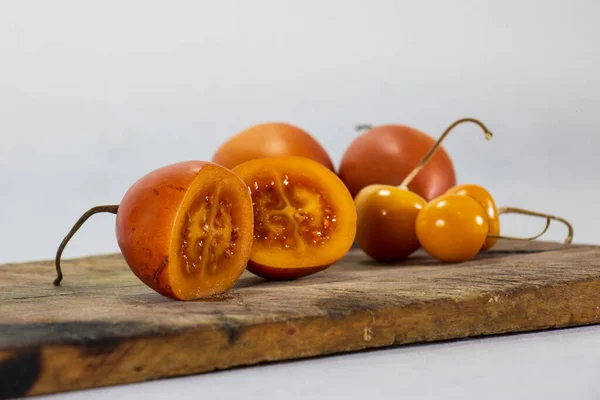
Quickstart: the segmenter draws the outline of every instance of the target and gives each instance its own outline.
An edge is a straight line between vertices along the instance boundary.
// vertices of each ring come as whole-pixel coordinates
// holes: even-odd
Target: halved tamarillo
[[[329,267],[344,256],[352,245],[356,231],[356,211],[352,197],[342,181],[329,169],[317,162],[303,157],[283,156],[265,158],[248,161],[234,168],[234,172],[243,179],[250,189],[254,208],[254,241],[247,269],[258,276],[274,280],[294,279],[318,272]]]
[[[179,300],[192,300],[222,293],[232,287],[244,270],[250,255],[253,237],[253,221],[252,200],[246,184],[230,170],[212,163],[201,161],[184,161],[159,168],[142,177],[129,188],[119,205],[94,207],[82,216],[60,245],[56,257],[57,278],[54,283],[58,286],[62,278],[60,260],[64,247],[79,228],[91,215],[101,212],[116,213],[116,235],[119,247],[132,272],[145,284],[162,295]]]

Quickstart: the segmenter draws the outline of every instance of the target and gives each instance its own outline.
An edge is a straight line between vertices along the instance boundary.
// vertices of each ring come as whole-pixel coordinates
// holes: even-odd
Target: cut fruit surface
[[[179,300],[191,300],[222,293],[233,286],[245,268],[249,257],[253,238],[253,222],[252,201],[247,186],[237,175],[222,167],[211,163],[194,161],[174,164],[155,171],[142,178],[131,187],[121,203],[117,216],[117,237],[122,253],[133,272],[149,286],[160,293]]]
[[[291,279],[310,274],[326,268],[341,258],[351,247],[356,231],[356,213],[352,197],[340,179],[331,171],[317,162],[301,157],[271,157],[245,162],[232,170],[245,181],[251,191],[254,210],[254,242],[248,267],[251,272],[270,279]]]
[[[247,188],[241,180],[228,171],[221,169],[213,170],[213,166],[201,171],[182,202],[174,227],[171,245],[171,252],[175,261],[170,279],[182,292],[197,296],[221,293],[233,286],[245,268],[252,244],[252,232],[253,224],[252,205]]]

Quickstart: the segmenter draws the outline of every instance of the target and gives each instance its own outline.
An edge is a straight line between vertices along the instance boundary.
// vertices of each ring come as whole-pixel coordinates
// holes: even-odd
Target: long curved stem
[[[487,128],[487,126],[480,121],[476,119],[472,118],[464,118],[456,121],[450,125],[440,137],[429,151],[420,162],[403,181],[399,186],[400,188],[407,189],[408,186],[416,176],[424,167],[429,160],[440,145],[448,134],[458,125],[467,122],[476,123],[484,132],[486,140],[490,140],[493,136],[492,132]]]
[[[498,209],[498,215],[505,214],[513,213],[531,216],[542,217],[548,220],[555,220],[561,222],[567,226],[568,230],[567,236],[564,241],[564,244],[569,244],[572,242],[574,234],[574,230],[572,226],[568,221],[563,218],[557,216],[514,207],[502,207]]]
[[[534,236],[528,237],[522,238],[524,237],[505,236],[501,235],[488,235],[488,237],[493,238],[499,239],[514,240],[520,240],[529,241],[534,240],[540,237],[547,232],[548,229],[551,223],[551,218],[547,216],[546,220],[546,224],[544,228],[541,232]]]
[[[55,259],[55,264],[56,268],[57,276],[53,283],[55,286],[59,286],[62,280],[63,276],[60,263],[62,254],[66,246],[70,240],[74,235],[80,228],[92,215],[100,213],[108,213],[117,214],[118,209],[119,205],[104,205],[100,206],[97,206],[90,209],[83,214],[75,224],[61,243],[57,251]]]

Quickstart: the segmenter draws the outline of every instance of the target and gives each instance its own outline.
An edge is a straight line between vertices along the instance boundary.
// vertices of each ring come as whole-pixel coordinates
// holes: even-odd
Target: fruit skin
[[[269,122],[255,125],[240,132],[227,140],[214,154],[212,161],[227,168],[231,169],[245,162],[260,158],[282,156],[298,156],[311,159],[321,164],[330,170],[335,171],[334,165],[324,148],[318,143],[316,139],[305,131],[291,124],[278,122]]]
[[[303,157],[283,156],[252,160],[236,167],[232,170],[245,181],[251,192],[254,200],[261,189],[255,182],[266,179],[280,182],[284,176],[289,176],[290,183],[299,182],[319,191],[334,211],[337,224],[328,241],[314,246],[305,242],[300,246],[286,249],[278,242],[263,242],[255,236],[251,254],[247,267],[249,271],[266,279],[275,280],[285,280],[294,279],[313,274],[329,267],[343,257],[351,247],[356,233],[356,211],[353,200],[343,182],[331,171],[315,161]],[[259,218],[256,213],[261,212],[255,204],[255,229],[259,226]],[[310,204],[301,209],[307,210]]]
[[[282,281],[298,279],[324,270],[331,266],[334,263],[329,263],[312,267],[288,268],[282,268],[275,266],[271,266],[254,262],[251,259],[248,263],[247,269],[254,274],[265,279],[276,281]]]
[[[488,230],[488,235],[498,236],[500,233],[500,223],[497,208],[494,200],[490,193],[484,188],[478,185],[472,184],[461,184],[451,188],[445,193],[450,194],[458,194],[468,196],[474,199],[483,207],[487,214],[489,231]],[[481,251],[490,250],[497,242],[499,238],[492,237],[487,237],[482,247]]]
[[[415,225],[416,235],[423,249],[432,256],[444,262],[457,262],[468,261],[478,254],[488,234],[488,224],[486,212],[478,202],[470,197],[457,194],[447,194],[439,197],[428,203],[418,214]]]
[[[370,257],[377,261],[383,262],[396,261],[406,258],[420,247],[415,231],[415,221],[420,211],[427,203],[422,197],[417,194],[395,186],[383,185],[369,185],[361,190],[355,198],[357,213],[357,228],[356,241],[359,247]]]
[[[342,158],[339,170],[339,175],[354,197],[364,187],[371,184],[400,185],[405,177],[415,168],[429,150],[433,147],[435,140],[425,133],[405,125],[383,125],[371,129],[357,137],[347,149]],[[457,183],[452,161],[444,148],[440,146],[423,169],[408,186],[411,191],[419,195],[428,201],[442,194]]]
[[[201,173],[207,176],[218,173],[228,175],[234,183],[238,181],[245,191],[245,184],[235,175],[222,167],[203,161],[184,161],[159,168],[142,177],[131,186],[125,194],[119,206],[116,221],[116,235],[119,247],[132,272],[143,282],[158,293],[179,300],[189,300],[188,296],[177,289],[173,283],[177,278],[174,269],[178,268],[178,261],[173,259],[171,245],[173,235],[179,233],[176,221],[180,207],[190,187]],[[240,236],[248,242],[245,248],[240,249],[240,264],[238,271],[232,270],[232,279],[235,281],[243,271],[250,252],[252,234],[250,225],[250,232],[241,232]],[[252,222],[251,200],[248,193],[247,203],[237,205],[245,208]],[[198,297],[208,296],[216,293],[201,293]]]

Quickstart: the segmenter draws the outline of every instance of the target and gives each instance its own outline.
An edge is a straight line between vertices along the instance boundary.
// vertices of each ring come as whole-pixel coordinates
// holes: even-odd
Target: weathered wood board
[[[180,302],[157,295],[135,278],[118,254],[64,261],[65,279],[60,287],[53,287],[54,269],[51,261],[0,266],[0,398],[4,398],[72,390],[190,374],[278,360],[292,359],[412,343],[600,323],[600,247],[585,245],[564,246],[556,243],[502,242],[490,253],[463,264],[442,264],[421,253],[395,266],[371,263],[359,250],[353,250],[340,262],[324,272],[291,282],[269,282],[246,273],[230,293],[206,301]]]

